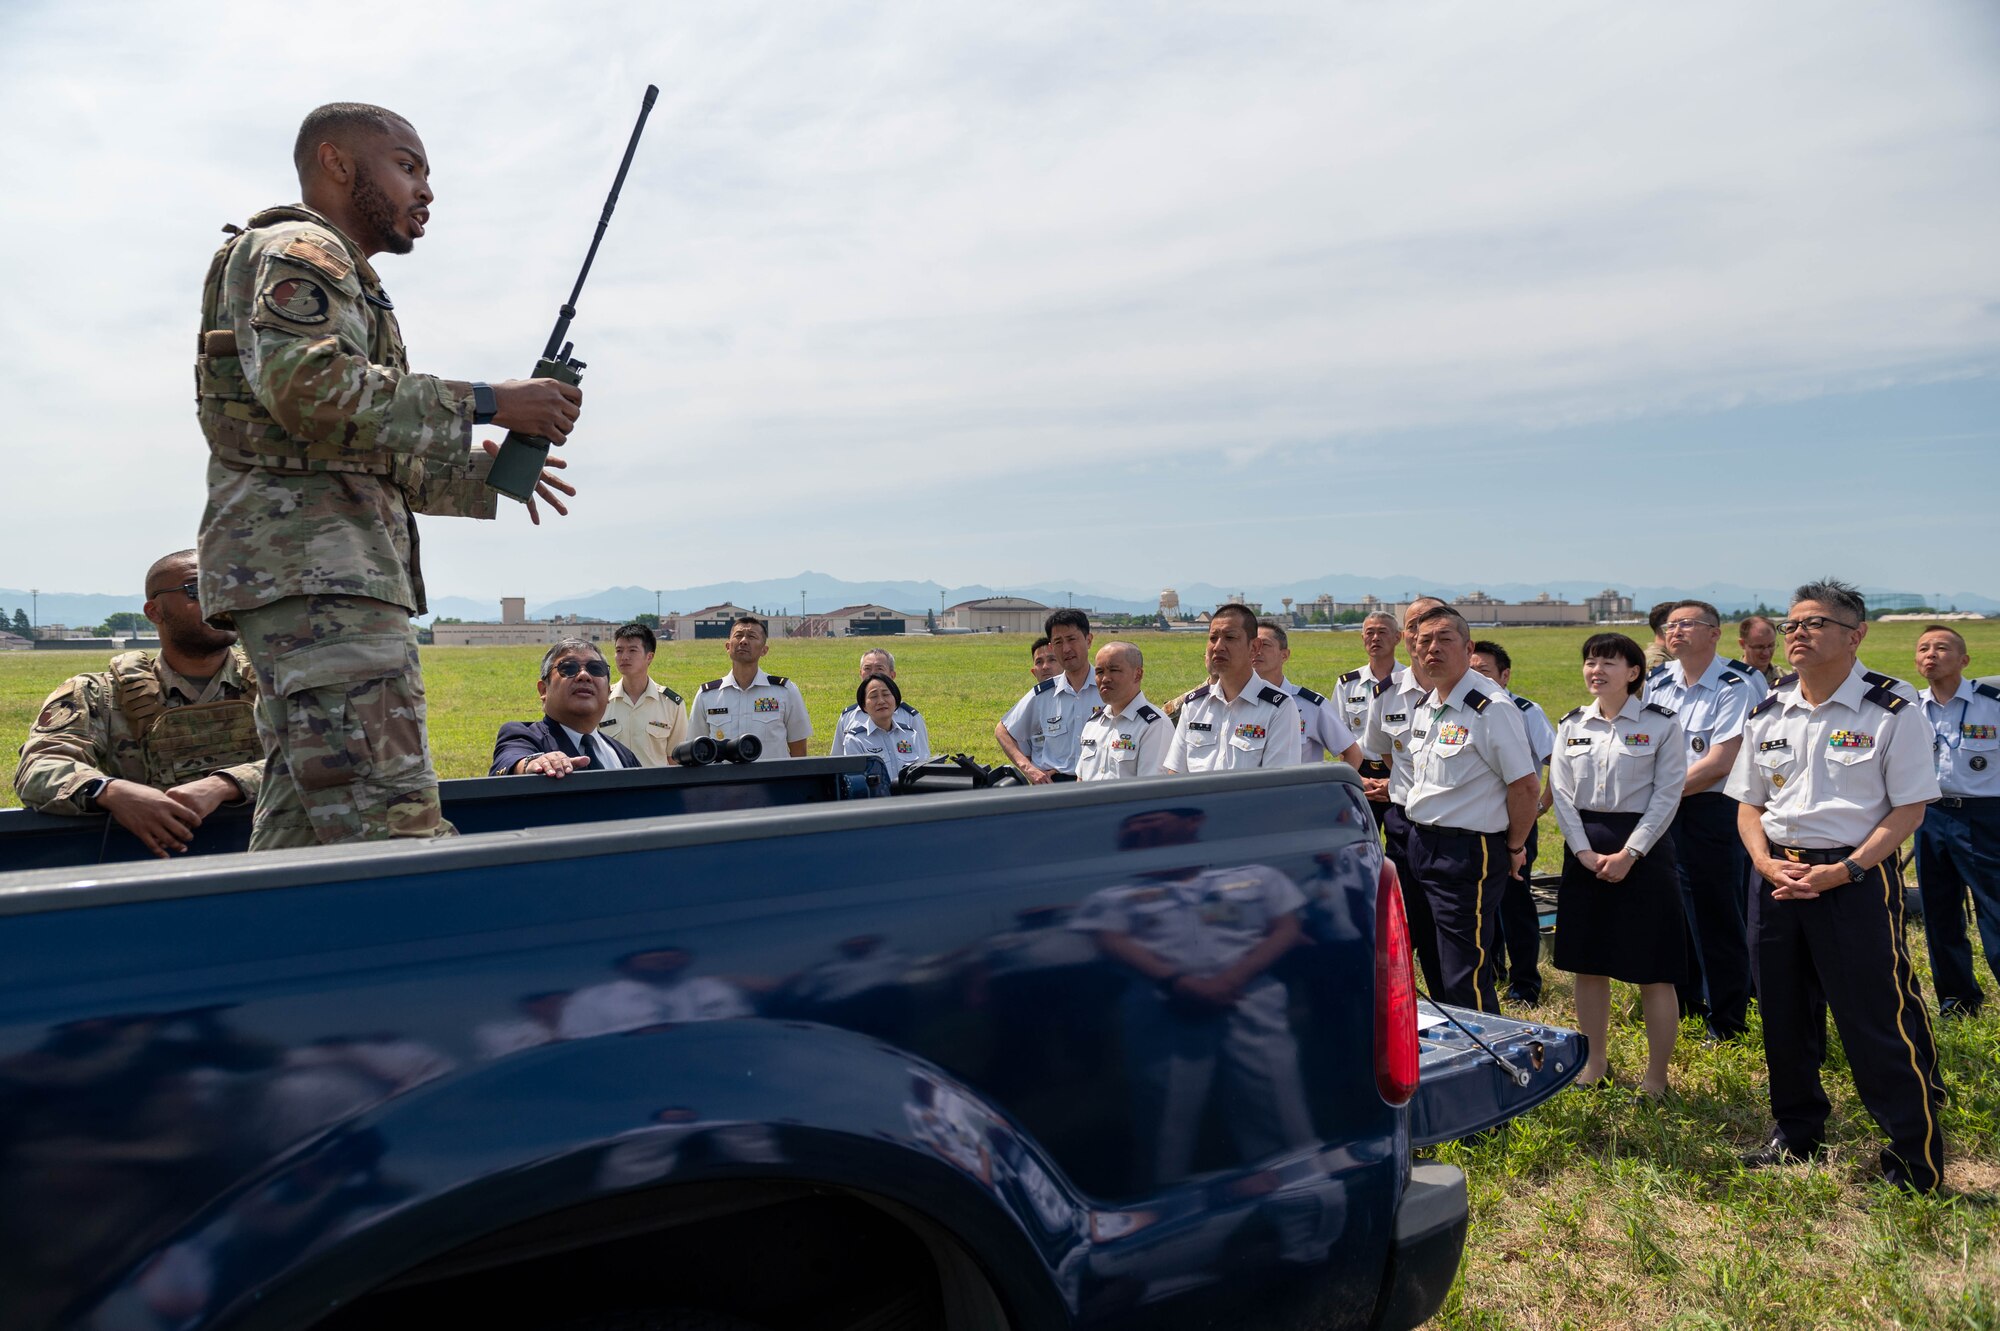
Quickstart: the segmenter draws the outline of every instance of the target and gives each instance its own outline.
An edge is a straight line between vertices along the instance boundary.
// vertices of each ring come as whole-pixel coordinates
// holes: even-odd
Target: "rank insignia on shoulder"
[[[1516,696],[1513,700],[1518,709],[1525,713],[1529,712],[1532,708],[1534,704],[1529,700],[1525,698]]]
[[[1562,717],[1561,721],[1566,722],[1582,716],[1585,710],[1583,706],[1578,706]]]
[[[723,682],[721,678],[717,678],[703,683],[698,687],[698,692],[704,692],[719,689]]]
[[[309,235],[300,235],[289,242],[280,252],[284,257],[317,269],[336,283],[344,278],[354,269],[351,260],[320,242],[319,238]]]
[[[661,694],[668,700],[676,704],[680,704],[684,701],[681,695],[669,688],[661,685]]]
[[[1775,692],[1768,695],[1761,701],[1749,710],[1748,716],[1752,718],[1758,716],[1776,706],[1779,701],[1779,696]]]
[[[1141,719],[1150,724],[1163,719],[1161,713],[1149,705],[1142,705],[1136,713]]]
[[[767,675],[767,682],[771,685],[777,687],[783,687],[789,682],[787,677],[772,675]]]
[[[898,710],[909,714],[914,717],[920,715],[919,710],[906,702],[898,703]]]
[[[1979,682],[1972,687],[1974,692],[1991,699],[2000,700],[2000,689],[1989,683]]]
[[[1393,676],[1374,682],[1373,687],[1373,696],[1379,696],[1389,690],[1392,685]]]
[[[1483,713],[1492,701],[1492,696],[1483,692],[1476,690],[1467,694],[1465,702],[1468,707],[1476,713]]]
[[[1719,677],[1723,683],[1732,685],[1744,683],[1743,676],[1734,672],[1726,669]]]
[[[1642,710],[1650,711],[1665,717],[1672,717],[1676,714],[1675,709],[1669,708],[1656,703],[1647,703]]]
[[[1908,705],[1908,699],[1883,685],[1878,685],[1869,689],[1864,695],[1864,700],[1879,706],[1893,714],[1898,713]]]
[[[1864,682],[1877,687],[1893,688],[1903,686],[1903,682],[1896,678],[1876,671],[1863,671]]]
[[[1317,705],[1323,705],[1326,701],[1324,696],[1319,694],[1312,690],[1301,687],[1296,695],[1298,699]]]
[[[315,324],[327,321],[330,302],[323,289],[311,279],[287,277],[273,284],[264,291],[261,301],[271,313],[281,319],[294,324]]]
[[[1056,679],[1052,677],[1038,683],[1031,692],[1037,695],[1049,692],[1056,688]]]
[[[1186,693],[1183,698],[1183,705],[1209,696],[1211,689],[1209,684],[1205,683]]]
[[[1262,701],[1273,706],[1282,705],[1290,697],[1282,691],[1274,687],[1266,686],[1260,690],[1258,697]]]
[[[1778,688],[1787,687],[1796,683],[1798,679],[1797,672],[1790,672],[1779,677],[1772,688]]]
[[[1362,677],[1362,670],[1358,668],[1340,676],[1338,682],[1343,683],[1349,683],[1357,680]]]

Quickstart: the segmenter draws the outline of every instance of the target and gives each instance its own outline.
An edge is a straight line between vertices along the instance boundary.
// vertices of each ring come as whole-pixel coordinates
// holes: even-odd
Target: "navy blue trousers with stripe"
[[[1430,992],[1438,1000],[1493,1013],[1500,1011],[1495,984],[1500,907],[1509,864],[1504,833],[1466,835],[1447,833],[1413,822],[1408,844],[1412,871],[1425,896],[1433,919],[1439,972],[1438,983]]]
[[[1890,1141],[1880,1160],[1890,1181],[1926,1190],[1938,1186],[1946,1153],[1938,1116],[1944,1097],[1930,1022],[1914,976],[1904,936],[1904,905],[1902,887],[1886,865],[1871,870],[1861,882],[1836,887],[1811,900],[1775,900],[1765,880],[1752,906],[1751,930],[1760,965],[1760,1003],[1772,1109],[1779,1136],[1794,1151],[1809,1152],[1823,1143],[1830,1107],[1819,1074],[1826,1052],[1826,1017],[1830,1008],[1861,1099]]]

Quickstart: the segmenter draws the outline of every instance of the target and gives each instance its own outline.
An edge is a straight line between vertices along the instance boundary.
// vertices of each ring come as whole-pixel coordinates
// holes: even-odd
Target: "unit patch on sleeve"
[[[288,277],[273,284],[263,292],[262,301],[271,313],[291,323],[310,324],[323,322],[328,318],[329,302],[324,290],[311,279]]]

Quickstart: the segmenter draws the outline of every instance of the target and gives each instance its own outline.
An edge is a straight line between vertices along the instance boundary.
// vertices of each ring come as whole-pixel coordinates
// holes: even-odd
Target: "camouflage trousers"
[[[313,595],[287,598],[232,615],[261,687],[256,723],[268,757],[249,844],[252,850],[404,837],[425,838],[456,833],[440,812],[437,778],[428,753],[425,698],[413,624],[404,608],[369,598]]]

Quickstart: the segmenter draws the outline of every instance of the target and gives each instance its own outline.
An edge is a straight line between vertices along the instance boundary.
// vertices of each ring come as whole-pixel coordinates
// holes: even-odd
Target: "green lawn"
[[[1616,1091],[1569,1091],[1497,1132],[1435,1152],[1466,1169],[1472,1192],[1472,1226],[1465,1263],[1437,1325],[1450,1328],[1705,1329],[1933,1328],[2000,1330],[2000,991],[1984,1016],[1938,1028],[1951,1101],[1945,1114],[1951,1194],[1930,1200],[1896,1196],[1876,1183],[1877,1132],[1856,1098],[1836,1045],[1827,1076],[1835,1107],[1831,1158],[1818,1166],[1752,1173],[1737,1166],[1734,1153],[1758,1143],[1766,1125],[1764,1069],[1757,1027],[1743,1046],[1706,1046],[1691,1023],[1675,1055],[1675,1099],[1655,1108]],[[925,713],[935,747],[997,760],[991,725],[1029,683],[1025,638],[994,636],[891,640],[906,696]],[[425,649],[434,750],[444,776],[481,774],[500,722],[539,715],[533,678],[540,649]],[[801,684],[823,753],[833,718],[852,698],[859,641],[777,642],[765,664]],[[1583,698],[1577,655],[1586,630],[1526,630],[1497,635],[1516,659],[1515,687],[1558,717]],[[45,694],[72,672],[103,667],[101,659],[73,654],[0,654],[0,734],[24,736]],[[1141,634],[1151,697],[1166,698],[1204,678],[1200,635]],[[1297,633],[1290,677],[1322,691],[1362,659],[1358,634]],[[719,641],[665,645],[654,675],[684,695],[726,667]],[[1876,625],[1863,656],[1869,666],[1910,679],[1918,624]],[[1644,1064],[1635,991],[1618,986],[1612,1063],[1631,1076]],[[2000,667],[2000,622],[1964,625],[1978,669]],[[1543,1015],[1552,1022],[1574,1023],[1567,977],[1551,970]],[[1560,851],[1552,826],[1544,831],[1542,868],[1553,868]],[[1926,993],[1920,930],[1912,930]]]

